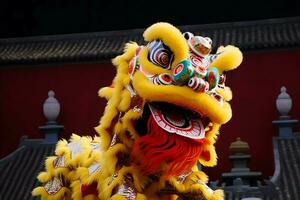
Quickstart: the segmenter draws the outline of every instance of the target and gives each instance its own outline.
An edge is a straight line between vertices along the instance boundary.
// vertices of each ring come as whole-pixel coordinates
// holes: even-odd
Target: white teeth
[[[159,123],[160,127],[165,129],[165,125],[166,125],[163,121],[159,121]]]
[[[182,123],[178,122],[178,123],[174,121],[174,123],[171,122],[165,119],[164,115],[163,115],[161,110],[157,109],[157,107],[149,104],[149,107],[152,115],[157,124],[163,129],[170,133],[174,133],[182,136],[197,140],[202,139],[205,137],[205,132],[204,127],[200,118],[194,119],[188,119],[188,125],[185,127],[182,126]],[[167,115],[166,112],[165,115]]]
[[[160,117],[157,115],[156,114],[154,118],[159,122],[160,121],[161,121]]]

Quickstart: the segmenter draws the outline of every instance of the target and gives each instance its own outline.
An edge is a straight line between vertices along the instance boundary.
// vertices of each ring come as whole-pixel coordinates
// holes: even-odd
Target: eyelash
[[[164,45],[162,41],[158,40],[160,41],[154,41],[150,43],[149,44],[148,49],[149,47],[149,53],[148,58],[152,63],[161,67],[165,69],[170,69],[173,58],[173,54],[169,48],[165,45]]]

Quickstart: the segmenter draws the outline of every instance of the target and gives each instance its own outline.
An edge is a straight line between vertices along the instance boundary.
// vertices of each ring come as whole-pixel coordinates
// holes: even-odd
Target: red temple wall
[[[288,92],[292,98],[293,102],[293,107],[290,114],[293,118],[300,119],[300,97],[299,76],[300,70],[299,66],[300,60],[300,50],[288,50],[290,51],[257,52],[244,54],[244,60],[241,66],[236,70],[228,73],[226,84],[231,87],[233,94],[233,98],[231,104],[233,112],[233,116],[229,123],[221,127],[220,133],[221,133],[216,145],[219,159],[218,165],[214,168],[207,169],[207,172],[211,174],[213,179],[220,177],[220,173],[231,169],[231,164],[229,160],[229,153],[228,149],[231,142],[235,141],[236,137],[241,137],[242,140],[247,141],[250,147],[251,160],[250,165],[250,169],[260,171],[264,174],[264,178],[268,178],[274,174],[274,163],[272,143],[272,137],[278,135],[277,128],[272,125],[272,120],[277,119],[279,115],[275,105],[276,99],[280,92],[281,86],[286,86]],[[300,130],[298,125],[294,130]]]
[[[38,126],[43,125],[46,121],[42,112],[42,105],[47,96],[48,89],[54,90],[57,98],[61,104],[61,113],[58,119],[59,123],[65,126],[65,131],[60,137],[68,138],[71,133],[76,133],[82,135],[95,135],[96,133],[93,128],[97,125],[102,114],[106,101],[97,96],[98,89],[110,84],[115,72],[114,67],[110,64],[66,64],[61,65],[22,67],[10,67],[0,70],[0,127],[2,142],[0,146],[0,157],[5,156],[17,148],[21,136],[27,135],[31,138],[39,138],[43,137],[42,133],[38,130]],[[228,158],[229,154],[228,149],[231,142],[240,137],[249,144],[252,157],[250,165],[252,170],[262,171],[266,179],[273,174],[274,166],[272,144],[272,137],[277,135],[277,129],[273,127],[271,122],[278,117],[275,105],[275,101],[282,85],[286,86],[293,100],[293,108],[291,114],[294,118],[300,119],[300,96],[299,77],[300,50],[291,50],[287,51],[281,51],[246,53],[243,63],[238,69],[227,74],[227,84],[233,90],[234,96],[232,101],[233,117],[231,121],[221,128],[221,133],[217,145],[217,150],[219,158],[218,167],[205,169],[213,180],[218,178],[222,172],[229,171],[231,166]]]

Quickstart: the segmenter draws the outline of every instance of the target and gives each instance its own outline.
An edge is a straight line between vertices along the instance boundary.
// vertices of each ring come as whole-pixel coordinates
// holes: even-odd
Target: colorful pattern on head
[[[238,67],[242,60],[242,55],[238,48],[232,46],[220,47],[215,54],[211,54],[211,46],[212,42],[209,38],[201,36],[195,36],[191,33],[182,33],[175,27],[167,23],[156,23],[148,28],[143,35],[147,45],[139,45],[133,42],[127,44],[123,54],[114,59],[113,63],[117,68],[117,73],[111,86],[103,88],[99,91],[99,95],[106,98],[108,102],[99,126],[95,128],[101,137],[82,137],[73,135],[69,143],[63,139],[58,144],[55,152],[56,156],[48,158],[46,162],[46,171],[41,173],[38,178],[44,184],[34,190],[32,194],[42,196],[42,199],[98,199],[102,200],[111,199],[155,200],[164,199],[191,199],[195,194],[200,195],[199,199],[208,199],[219,200],[223,199],[223,192],[218,190],[214,191],[206,186],[208,180],[205,174],[196,167],[197,160],[204,166],[216,166],[217,158],[214,146],[221,124],[225,124],[231,117],[231,109],[228,101],[232,98],[230,89],[225,86],[225,72]]]

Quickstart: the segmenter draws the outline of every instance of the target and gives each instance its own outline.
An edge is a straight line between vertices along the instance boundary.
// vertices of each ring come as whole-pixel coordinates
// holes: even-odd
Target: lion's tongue
[[[203,124],[200,117],[198,118],[190,118],[184,110],[178,107],[173,107],[167,106],[169,107],[165,107],[162,105],[158,106],[155,104],[149,104],[149,107],[152,115],[155,120],[156,123],[163,129],[170,133],[174,133],[182,136],[197,140],[202,139],[205,137],[205,133],[204,129]]]

